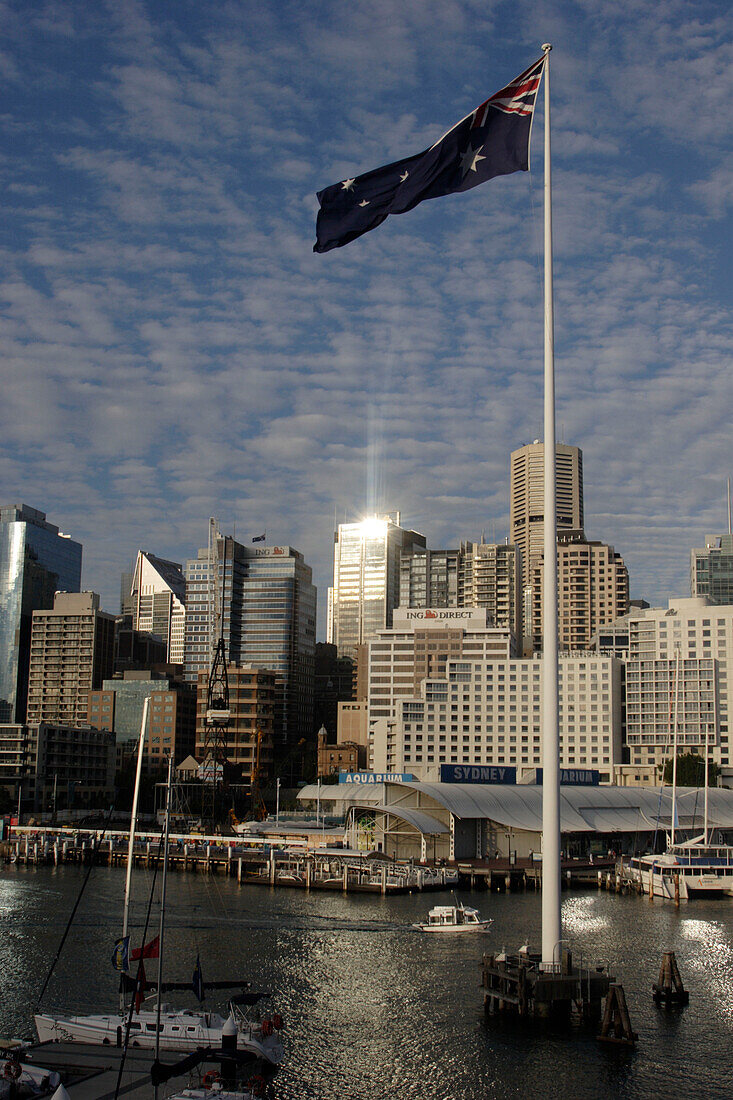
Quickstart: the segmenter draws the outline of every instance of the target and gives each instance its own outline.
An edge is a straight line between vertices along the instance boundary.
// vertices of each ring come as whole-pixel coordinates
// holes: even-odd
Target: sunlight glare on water
[[[458,894],[494,920],[489,935],[424,935],[410,928],[434,904],[451,902],[451,895],[432,894],[391,897],[301,891],[237,885],[235,880],[180,874],[169,877],[166,961],[169,980],[189,980],[196,955],[200,953],[205,981],[242,977],[271,992],[286,1022],[288,1060],[275,1080],[275,1096],[281,1100],[479,1100],[508,1097],[572,1098],[623,1097],[628,1099],[733,1096],[729,1051],[733,1010],[733,904],[729,901],[701,901],[682,906],[592,891],[564,895],[563,930],[577,962],[608,963],[624,987],[639,1045],[633,1051],[603,1048],[591,1034],[566,1034],[498,1025],[484,1019],[479,968],[482,951],[540,944],[540,895]],[[9,866],[0,875],[2,1035],[31,1035],[33,1006],[75,900],[84,873],[76,867],[30,869]],[[119,934],[124,874],[118,869],[96,868],[42,1007],[83,1011],[104,1010],[115,1004],[116,979],[109,960],[113,942]],[[688,1008],[670,1013],[653,1006],[651,991],[665,950],[674,950],[691,999]],[[150,877],[136,871],[134,925],[140,929]]]

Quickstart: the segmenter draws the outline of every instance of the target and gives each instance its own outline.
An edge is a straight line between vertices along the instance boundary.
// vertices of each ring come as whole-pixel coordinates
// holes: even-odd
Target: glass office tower
[[[733,605],[733,535],[727,533],[721,535],[707,535],[705,548],[691,550],[691,593],[693,597],[706,596],[714,603],[720,605]]]
[[[329,607],[329,640],[337,646],[339,656],[355,659],[358,647],[374,639],[379,631],[392,627],[392,611],[400,602],[400,552],[416,548],[425,548],[426,538],[418,533],[401,527],[398,512],[368,518],[359,522],[339,525],[335,536],[334,553],[334,578]]]
[[[26,711],[32,611],[53,608],[55,591],[79,592],[81,586],[82,546],[59,531],[57,527],[47,522],[44,513],[23,505],[0,507],[0,723],[23,723]]]
[[[299,552],[288,546],[246,547],[231,538],[219,535],[216,540],[217,582],[220,593],[223,564],[226,557],[226,571],[223,588],[223,631],[228,662],[274,671],[276,687],[275,718],[275,744],[295,743],[312,735],[315,663],[316,589],[312,582],[312,571]],[[185,679],[194,684],[200,671],[208,671],[211,658],[209,550],[202,548],[197,559],[186,562],[186,609]]]

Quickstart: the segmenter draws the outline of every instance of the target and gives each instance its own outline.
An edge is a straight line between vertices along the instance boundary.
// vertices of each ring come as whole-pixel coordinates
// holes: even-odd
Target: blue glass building
[[[312,571],[299,552],[288,546],[247,547],[219,534],[216,545],[218,567],[217,584],[223,593],[223,629],[228,662],[274,671],[276,686],[275,715],[275,743],[281,747],[313,736],[313,700],[315,669],[316,590],[312,582]],[[210,571],[207,549],[201,549],[197,558],[186,562],[185,573],[187,582],[185,666],[186,679],[195,684],[199,671],[208,671],[210,660],[210,628],[209,623]],[[222,582],[222,573],[226,557],[226,572]]]
[[[0,507],[0,723],[20,723],[25,720],[26,711],[32,611],[53,608],[55,591],[79,592],[81,586],[82,545],[62,534],[57,527],[47,522],[44,513],[22,504]]]

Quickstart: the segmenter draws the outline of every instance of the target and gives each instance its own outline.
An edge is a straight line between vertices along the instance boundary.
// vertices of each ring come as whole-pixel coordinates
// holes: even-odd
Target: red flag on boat
[[[131,959],[134,961],[141,959],[159,958],[159,936],[157,936],[142,948],[134,949],[131,954]]]

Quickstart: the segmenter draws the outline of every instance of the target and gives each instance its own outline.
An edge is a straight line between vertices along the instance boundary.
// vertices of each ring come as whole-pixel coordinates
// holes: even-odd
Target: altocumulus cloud
[[[207,517],[214,514],[243,538],[261,530],[304,551],[326,603],[333,518],[351,518],[368,506],[398,508],[437,545],[508,529],[508,452],[539,433],[542,413],[541,126],[535,126],[532,172],[423,206],[325,258],[312,255],[316,189],[421,149],[533,60],[543,39],[553,40],[558,419],[566,438],[585,449],[587,533],[613,543],[629,564],[633,591],[655,601],[686,592],[689,548],[722,525],[730,452],[729,318],[731,163],[727,142],[733,108],[730,31],[716,3],[610,7],[595,0],[550,0],[540,11],[526,0],[511,6],[464,0],[429,6],[415,0],[221,5],[159,2],[77,5],[9,0],[3,6],[3,182],[8,206],[0,272],[5,494],[41,508],[85,545],[84,583],[116,608],[120,573],[140,546],[182,560],[205,541]]]

